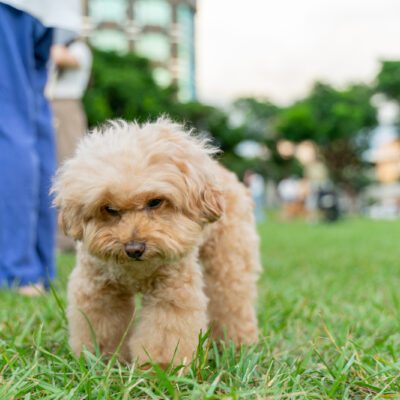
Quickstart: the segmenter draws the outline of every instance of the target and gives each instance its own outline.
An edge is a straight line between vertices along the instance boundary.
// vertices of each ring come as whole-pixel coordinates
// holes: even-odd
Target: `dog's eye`
[[[155,209],[159,207],[163,202],[163,200],[161,199],[152,199],[148,201],[146,205],[146,208],[151,209]]]
[[[104,209],[106,213],[112,216],[118,216],[120,215],[120,211],[114,207],[112,206],[105,206]]]

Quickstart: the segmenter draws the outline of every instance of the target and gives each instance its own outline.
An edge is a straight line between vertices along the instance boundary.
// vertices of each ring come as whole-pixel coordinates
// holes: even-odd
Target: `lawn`
[[[264,271],[259,284],[258,314],[263,337],[257,346],[236,352],[229,346],[217,351],[215,344],[211,344],[204,353],[200,352],[188,375],[171,370],[165,372],[157,368],[145,372],[111,362],[105,363],[94,356],[75,358],[67,346],[67,331],[64,313],[66,278],[74,262],[71,256],[59,256],[59,277],[55,285],[57,292],[38,299],[26,299],[7,292],[0,292],[0,399],[143,399],[152,398],[179,399],[203,399],[288,398],[311,399],[400,398],[400,223],[350,219],[334,225],[310,225],[302,222],[280,223],[271,220],[260,226]]]

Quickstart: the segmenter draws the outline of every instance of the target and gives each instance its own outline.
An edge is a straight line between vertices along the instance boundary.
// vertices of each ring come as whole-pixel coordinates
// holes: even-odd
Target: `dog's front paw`
[[[133,337],[130,344],[131,354],[132,360],[137,362],[140,367],[146,369],[150,367],[153,362],[159,365],[164,369],[171,365],[175,366],[182,365],[187,366],[191,362],[196,350],[197,341],[187,340],[187,338],[166,337],[164,336],[154,342],[141,338]]]

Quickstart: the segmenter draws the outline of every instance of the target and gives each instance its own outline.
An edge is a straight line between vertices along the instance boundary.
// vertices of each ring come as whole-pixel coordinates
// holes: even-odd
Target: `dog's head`
[[[111,122],[101,129],[94,131],[82,140],[74,157],[67,161],[58,171],[53,186],[54,202],[59,211],[59,222],[66,234],[82,242],[84,247],[92,254],[103,259],[124,263],[140,261],[159,261],[179,259],[197,245],[205,224],[218,220],[223,212],[223,199],[215,178],[216,163],[211,157],[215,151],[207,140],[195,137],[180,126],[162,118],[155,123],[149,123],[142,126],[120,122]]]

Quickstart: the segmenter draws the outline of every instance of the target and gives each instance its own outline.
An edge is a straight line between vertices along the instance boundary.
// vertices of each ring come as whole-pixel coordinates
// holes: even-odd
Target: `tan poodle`
[[[84,348],[94,350],[94,338],[103,354],[119,353],[120,359],[137,361],[142,365],[151,360],[164,365],[190,362],[196,349],[200,332],[206,332],[210,324],[213,338],[231,340],[237,345],[257,342],[258,331],[255,311],[256,283],[260,269],[258,239],[254,222],[252,201],[246,189],[233,175],[211,158],[216,152],[207,139],[196,136],[165,119],[160,119],[155,123],[140,125],[120,121],[112,122],[90,134],[82,140],[74,156],[59,169],[53,187],[56,205],[60,212],[59,221],[65,232],[77,241],[77,265],[70,278],[68,290],[68,313],[71,347],[78,355]],[[133,326],[135,293],[142,293],[142,310],[138,326]]]

